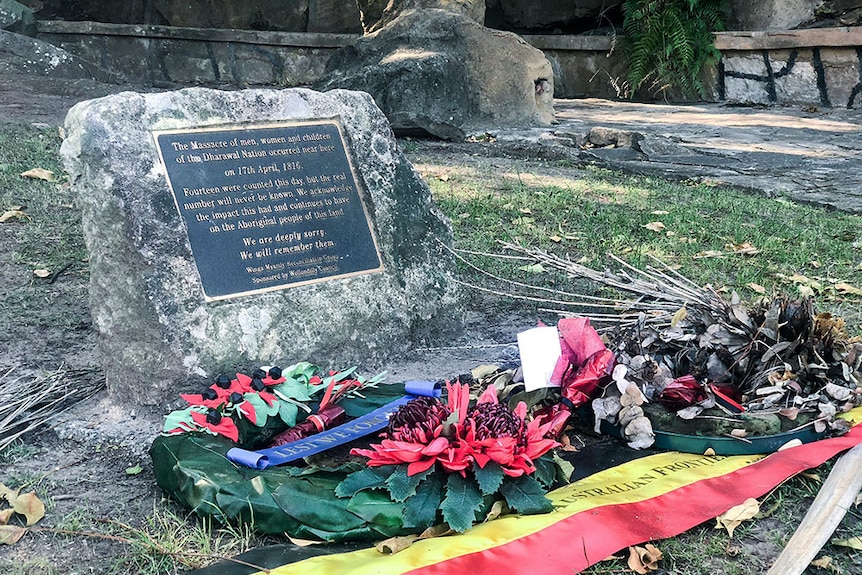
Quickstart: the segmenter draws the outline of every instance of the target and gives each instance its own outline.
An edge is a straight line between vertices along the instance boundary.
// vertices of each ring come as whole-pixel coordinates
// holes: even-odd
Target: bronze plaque
[[[339,120],[334,119],[157,131],[153,134],[178,211],[184,221],[206,301],[236,297],[384,270],[370,221],[359,191]]]

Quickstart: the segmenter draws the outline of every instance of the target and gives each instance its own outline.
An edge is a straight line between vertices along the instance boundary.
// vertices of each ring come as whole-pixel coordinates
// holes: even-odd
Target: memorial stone
[[[303,89],[222,91],[196,88],[158,94],[124,93],[78,104],[67,115],[62,156],[81,204],[84,233],[90,257],[92,317],[98,333],[109,391],[115,400],[161,407],[220,373],[259,365],[286,364],[306,360],[334,369],[354,365],[381,368],[414,346],[443,342],[461,329],[459,294],[449,250],[452,229],[432,204],[429,190],[399,149],[385,118],[368,94],[341,90],[324,93]]]

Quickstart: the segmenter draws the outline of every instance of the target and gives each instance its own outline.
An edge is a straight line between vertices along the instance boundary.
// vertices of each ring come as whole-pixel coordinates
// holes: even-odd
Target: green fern
[[[625,38],[624,53],[628,66],[627,78],[631,97],[646,93],[653,97],[675,92],[687,98],[707,98],[707,90],[703,80],[704,72],[708,67],[718,61],[720,54],[715,48],[712,32],[723,29],[723,0],[625,0],[623,5]]]

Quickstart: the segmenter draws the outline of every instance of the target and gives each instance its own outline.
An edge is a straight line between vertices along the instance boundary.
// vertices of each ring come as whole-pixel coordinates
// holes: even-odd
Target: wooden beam
[[[806,515],[780,555],[766,575],[801,575],[828,541],[854,501],[862,486],[862,475],[859,471],[862,466],[862,443],[854,447],[838,460],[824,483]]]

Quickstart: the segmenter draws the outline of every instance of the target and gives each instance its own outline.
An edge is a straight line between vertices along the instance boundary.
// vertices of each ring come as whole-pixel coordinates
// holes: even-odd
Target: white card
[[[518,333],[517,337],[526,392],[548,387],[558,387],[550,382],[550,378],[558,360],[561,356],[561,349],[559,333],[555,326],[534,328]]]

